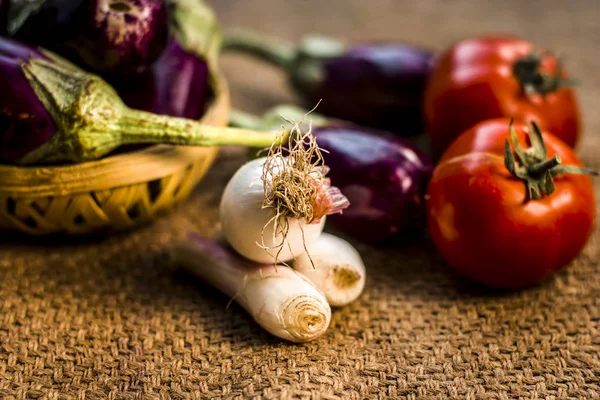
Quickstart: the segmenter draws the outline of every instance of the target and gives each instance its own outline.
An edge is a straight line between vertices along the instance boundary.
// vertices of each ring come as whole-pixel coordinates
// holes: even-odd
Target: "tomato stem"
[[[562,160],[559,155],[555,155],[555,157],[530,166],[528,166],[528,171],[531,175],[540,176],[544,174],[560,164]]]
[[[539,199],[544,195],[551,195],[556,189],[552,178],[560,174],[583,174],[595,176],[600,175],[595,171],[574,165],[562,165],[562,160],[558,154],[548,160],[546,145],[544,143],[542,134],[538,126],[533,122],[531,122],[531,127],[528,131],[528,135],[532,144],[531,148],[523,149],[520,145],[511,119],[509,126],[509,136],[505,142],[505,165],[508,171],[514,176],[524,181],[527,187],[530,200],[535,200]],[[517,158],[513,155],[513,147]]]
[[[550,93],[555,92],[564,87],[573,86],[580,84],[577,80],[562,78],[562,60],[558,59],[555,71],[552,76],[540,68],[544,56],[550,55],[548,51],[540,53],[532,52],[527,56],[516,61],[513,66],[513,74],[519,82],[524,95],[539,94],[543,96]]]

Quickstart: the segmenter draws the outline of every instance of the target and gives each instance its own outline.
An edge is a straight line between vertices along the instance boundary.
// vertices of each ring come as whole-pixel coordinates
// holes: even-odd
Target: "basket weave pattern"
[[[100,231],[117,231],[131,228],[149,221],[162,212],[166,211],[179,202],[185,200],[213,163],[218,152],[217,148],[174,146],[157,145],[138,151],[108,157],[101,160],[75,165],[48,167],[30,167],[0,166],[0,229],[17,230],[28,234],[37,235],[57,233],[82,234]],[[223,126],[227,124],[230,103],[228,91],[225,80],[219,78],[215,99],[201,121],[209,125]]]

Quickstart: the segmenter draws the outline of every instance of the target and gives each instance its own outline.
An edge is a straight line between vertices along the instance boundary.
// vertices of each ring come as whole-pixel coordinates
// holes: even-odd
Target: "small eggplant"
[[[169,43],[160,58],[144,73],[111,82],[129,107],[164,115],[196,119],[202,116],[212,93],[211,88],[212,78],[217,70],[216,64],[221,45],[220,27],[212,10],[199,0],[179,0],[169,3]]]
[[[428,156],[407,140],[388,132],[363,127],[349,122],[329,119],[315,113],[306,116],[306,112],[292,106],[280,106],[267,112],[260,118],[238,111],[231,112],[230,125],[267,131],[280,128],[282,115],[297,122],[310,120],[313,134],[320,148],[324,150],[323,158],[330,169],[328,176],[336,187],[348,198],[350,205],[342,214],[328,216],[329,220],[341,230],[364,241],[379,242],[400,233],[415,229],[420,229],[424,223],[424,195],[434,167]]]
[[[101,74],[105,77],[126,75],[143,70],[156,60],[166,46],[168,34],[168,22],[167,7],[164,0],[35,0],[25,2],[9,1],[8,16],[4,27],[8,34],[22,41],[49,49],[93,72]]]
[[[249,33],[240,33],[224,37],[224,51],[237,51],[250,54],[285,70],[292,86],[300,93],[307,105],[313,105],[321,100],[320,113],[333,117],[347,120],[366,126],[387,130],[403,136],[412,136],[423,133],[424,125],[422,117],[421,105],[426,81],[432,69],[433,52],[407,44],[385,43],[370,43],[348,47],[334,39],[316,36],[305,37],[300,46],[274,42]]]
[[[209,72],[207,62],[196,55],[186,51],[175,39],[171,39],[167,49],[148,71],[135,78],[132,77],[115,86],[124,101],[131,108],[152,112],[157,114],[194,119],[198,119],[203,115],[210,94],[209,79]]]
[[[243,129],[211,127],[190,119],[163,116],[132,109],[126,106],[112,87],[98,76],[87,72],[49,52],[41,53],[5,38],[0,38],[0,48],[4,52],[0,57],[0,88],[2,92],[2,103],[0,107],[0,137],[2,162],[26,164],[57,162],[80,162],[98,159],[126,144],[157,143],[180,145],[212,146],[231,145],[254,146],[269,146],[283,137],[280,133],[266,133]]]
[[[19,160],[32,150],[39,147],[51,138],[56,129],[52,118],[22,73],[19,60],[34,58],[47,59],[42,53],[5,39],[0,39],[0,91],[2,95],[0,109],[0,159],[11,161]]]
[[[164,54],[152,68],[155,83],[156,93],[160,95],[155,97],[154,106],[150,111],[161,114],[194,119],[200,118],[204,113],[210,91],[209,85],[210,81],[209,71],[207,62],[198,56],[185,50],[176,39],[173,39]]]
[[[211,86],[212,77],[216,70],[216,63],[221,44],[220,28],[214,12],[202,2],[195,0],[178,0],[169,4],[170,28],[169,43],[160,58],[147,71],[109,82],[114,86],[126,105],[132,108],[168,116],[199,119],[204,113],[213,93]],[[130,145],[117,148],[118,153],[141,149],[146,145]]]
[[[177,39],[171,38],[170,42],[165,51],[149,70],[135,76],[130,76],[124,79],[112,83],[126,105],[134,109],[150,112],[161,115],[194,119],[198,119],[203,115],[211,95],[209,70],[207,62],[195,54],[187,51],[180,45]],[[123,153],[142,149],[150,145],[137,144],[123,146],[117,149],[115,153]]]

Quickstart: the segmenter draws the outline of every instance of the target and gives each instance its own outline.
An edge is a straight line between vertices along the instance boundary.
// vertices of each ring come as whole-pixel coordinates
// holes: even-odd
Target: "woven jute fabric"
[[[597,232],[580,258],[567,269],[536,287],[517,293],[499,293],[474,286],[452,274],[427,240],[399,239],[380,247],[357,244],[369,271],[366,292],[355,304],[334,311],[329,333],[317,341],[296,346],[276,339],[263,331],[235,303],[227,308],[228,298],[172,265],[166,254],[171,242],[192,228],[210,237],[218,228],[217,206],[225,183],[244,158],[240,150],[226,150],[191,197],[171,213],[138,230],[110,237],[33,239],[12,233],[0,234],[0,399],[208,399],[212,398],[377,399],[600,399],[600,275]],[[597,110],[600,93],[600,56],[598,52],[600,5],[596,0],[490,1],[297,0],[293,1],[265,0],[247,1],[222,0],[213,2],[225,26],[250,28],[292,39],[311,30],[352,40],[389,38],[410,41],[439,49],[464,36],[492,31],[520,34],[565,54],[568,69],[583,81],[579,93],[585,122],[585,138],[579,152],[589,166],[600,169],[600,115]],[[279,102],[295,100],[282,75],[242,56],[225,56],[222,65],[232,85],[234,105],[257,112]]]

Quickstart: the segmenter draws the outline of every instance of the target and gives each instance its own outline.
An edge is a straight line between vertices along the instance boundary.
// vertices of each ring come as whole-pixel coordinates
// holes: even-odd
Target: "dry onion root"
[[[366,272],[364,264],[358,252],[351,244],[344,240],[328,233],[322,233],[319,237],[309,248],[310,258],[305,254],[299,256],[292,263],[292,268],[306,276],[317,288],[323,292],[331,306],[337,307],[346,305],[356,300],[363,291],[366,280]]]
[[[226,240],[242,256],[258,263],[285,263],[306,252],[307,247],[318,238],[324,227],[326,215],[340,212],[350,204],[337,188],[331,186],[330,180],[326,177],[328,170],[316,141],[309,128],[307,132],[302,132],[300,123],[292,125],[287,142],[279,140],[270,148],[267,156],[250,161],[241,167],[234,175],[228,183],[223,194],[220,206],[220,219]]]
[[[203,280],[232,298],[239,304],[266,330],[277,337],[294,342],[306,342],[316,339],[325,333],[329,326],[331,318],[331,309],[324,296],[306,277],[285,266],[261,265],[248,262],[221,245],[191,233],[187,239],[175,245],[173,249],[174,260]]]

